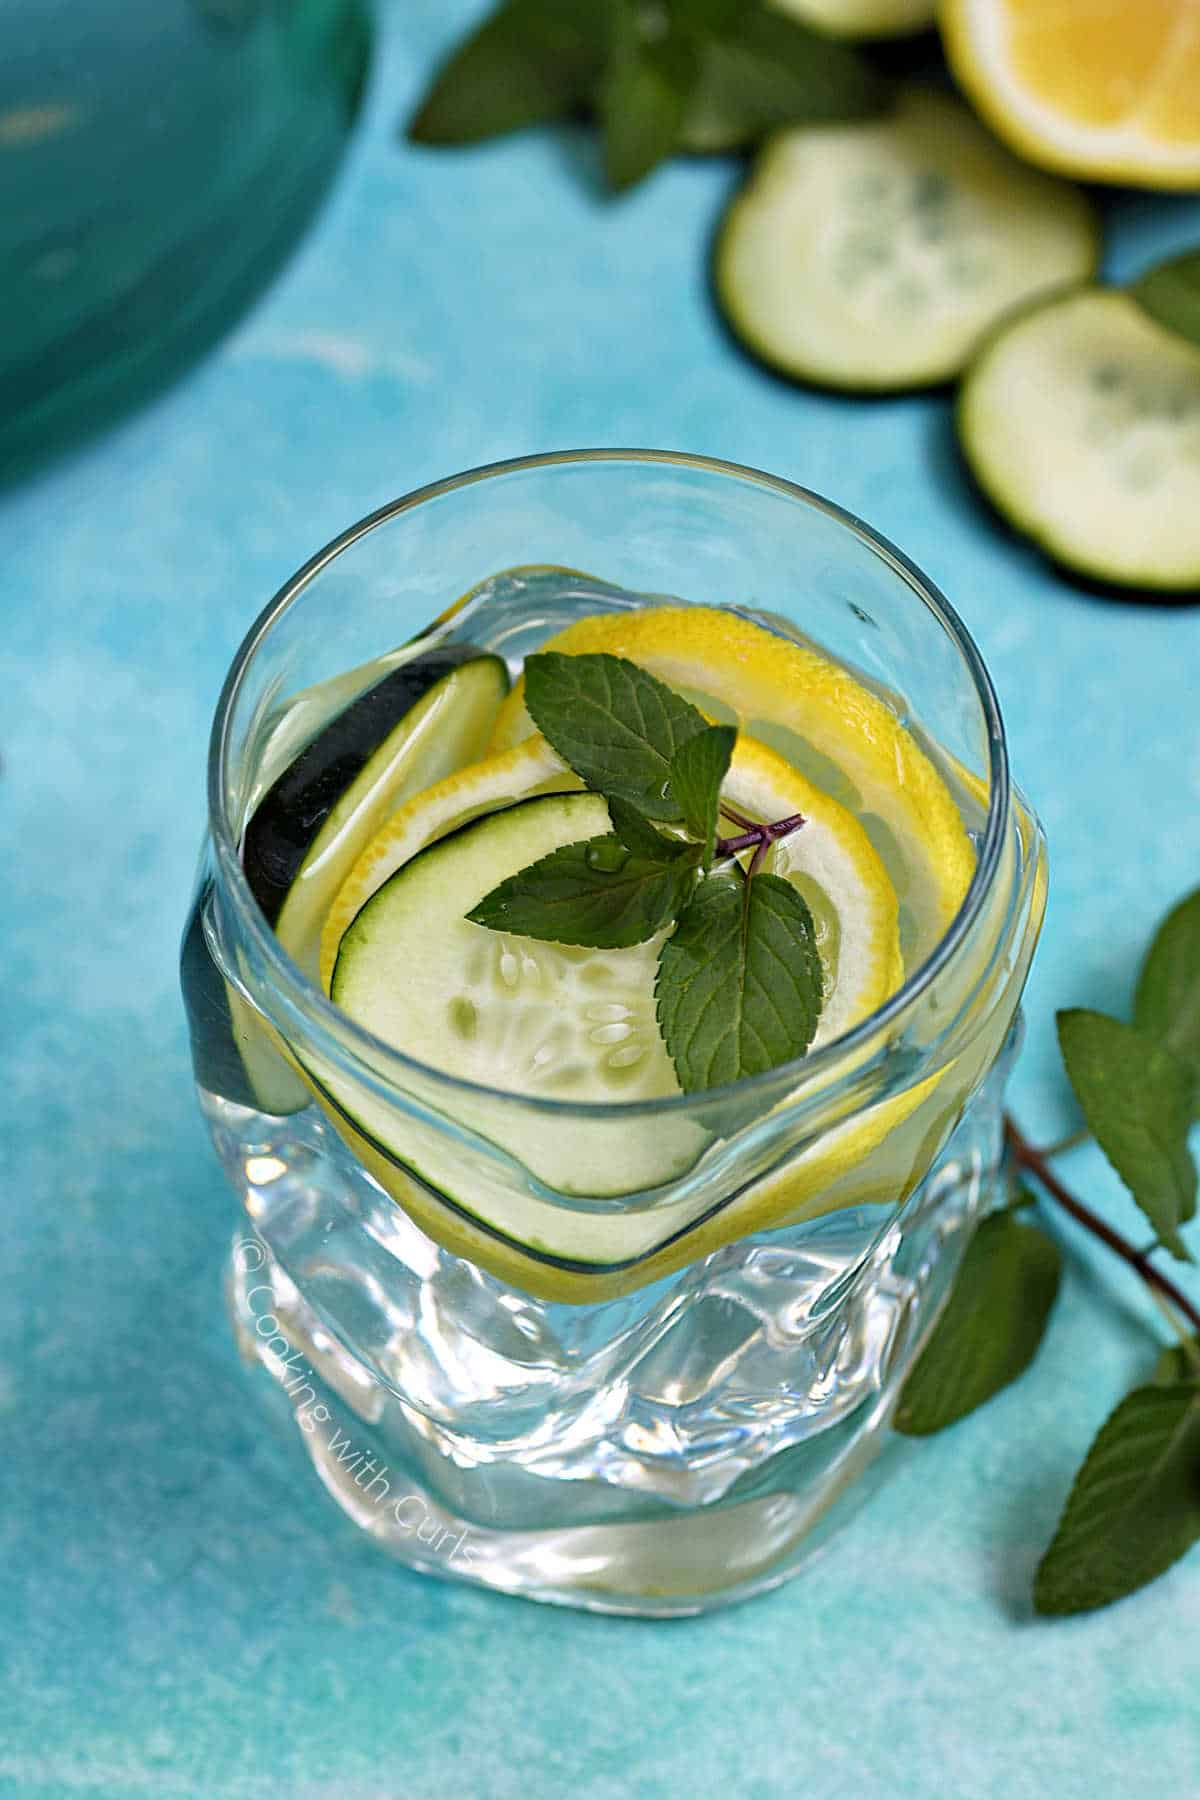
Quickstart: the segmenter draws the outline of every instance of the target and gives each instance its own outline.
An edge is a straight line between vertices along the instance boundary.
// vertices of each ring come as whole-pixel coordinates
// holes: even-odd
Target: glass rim
[[[282,585],[253,621],[233,657],[217,702],[209,742],[207,777],[208,824],[223,892],[289,1007],[334,1040],[339,1057],[348,1049],[375,1083],[389,1064],[452,1092],[561,1117],[629,1118],[683,1111],[792,1079],[817,1089],[821,1078],[908,1012],[955,956],[980,916],[1000,863],[1012,802],[1007,742],[996,692],[978,647],[960,616],[938,587],[903,552],[850,511],[807,488],[750,466],[690,452],[629,448],[600,448],[548,452],[490,462],[421,486],[364,516],[323,546]],[[471,1081],[426,1063],[371,1033],[338,1008],[287,954],[252,894],[243,869],[238,842],[225,815],[232,714],[255,656],[276,623],[329,564],[373,530],[431,501],[491,479],[564,466],[586,467],[610,464],[691,469],[764,488],[818,512],[848,532],[894,571],[953,641],[971,677],[988,735],[989,806],[972,878],[958,912],[927,957],[883,1004],[831,1042],[762,1073],[703,1090],[628,1101],[563,1100]],[[453,619],[436,620],[413,642],[452,627]]]

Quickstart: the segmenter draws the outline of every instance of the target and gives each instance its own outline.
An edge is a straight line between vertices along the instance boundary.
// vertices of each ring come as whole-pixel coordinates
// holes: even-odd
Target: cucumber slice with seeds
[[[1200,350],[1154,322],[1129,295],[1114,289],[1091,287],[1052,298],[1004,325],[981,349],[963,383],[957,413],[959,436],[967,461],[985,493],[1014,528],[1038,542],[1056,561],[1078,572],[1110,583],[1166,592],[1200,591]]]
[[[787,131],[769,141],[721,227],[716,254],[717,297],[735,333],[766,362],[792,377],[839,389],[884,392],[942,383],[962,369],[979,338],[1001,315],[1039,292],[1089,277],[1096,268],[1100,240],[1090,205],[1076,188],[1024,166],[1001,147],[957,100],[931,91],[910,90],[885,119]]]
[[[538,796],[483,816],[414,855],[366,902],[342,938],[330,991],[335,1004],[366,1029],[429,1067],[507,1095],[499,1106],[465,1091],[456,1102],[458,1118],[518,1159],[537,1181],[561,1193],[598,1197],[635,1193],[671,1181],[695,1162],[708,1136],[687,1118],[659,1120],[647,1126],[603,1120],[591,1123],[521,1106],[518,1096],[569,1102],[640,1101],[678,1092],[676,1076],[658,1030],[653,992],[660,936],[632,948],[596,950],[529,939],[477,926],[465,916],[496,883],[558,847],[609,831],[608,808],[600,795],[579,792]],[[487,1180],[447,1138],[375,1103],[364,1091],[336,1095],[352,1122],[387,1153],[469,1211],[483,1208]],[[593,1240],[578,1220],[557,1221],[554,1206],[520,1202],[511,1197],[494,1202],[506,1216],[488,1221],[521,1240],[549,1243],[557,1228],[565,1235],[555,1252]],[[659,1217],[614,1233],[617,1258],[656,1243],[664,1222]],[[520,1206],[521,1226],[507,1208]]]

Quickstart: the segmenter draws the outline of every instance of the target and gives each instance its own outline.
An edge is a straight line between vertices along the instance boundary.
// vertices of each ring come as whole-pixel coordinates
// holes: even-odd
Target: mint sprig
[[[1153,1580],[1200,1541],[1200,1307],[1159,1264],[1160,1251],[1191,1261],[1180,1232],[1195,1212],[1196,1175],[1186,1140],[1200,1088],[1200,888],[1169,912],[1147,951],[1137,983],[1134,1025],[1080,1008],[1060,1013],[1058,1023],[1064,1065],[1089,1129],[1044,1150],[1031,1145],[1009,1117],[1005,1128],[1012,1164],[1037,1187],[977,1226],[949,1301],[901,1396],[895,1421],[901,1430],[918,1435],[948,1427],[999,1392],[1028,1366],[1050,1316],[1057,1280],[1058,1251],[1040,1229],[1015,1215],[1039,1200],[1052,1201],[1140,1276],[1178,1332],[1178,1342],[1162,1352],[1148,1383],[1123,1398],[1100,1430],[1076,1478],[1056,1533],[1037,1571],[1033,1596],[1036,1611],[1055,1615],[1092,1610],[1124,1597]],[[1056,1158],[1092,1135],[1155,1230],[1152,1244],[1137,1248],[1066,1184],[1054,1166]]]
[[[536,726],[587,786],[606,800],[612,832],[562,846],[497,884],[467,916],[476,924],[518,935],[597,948],[627,948],[666,933],[659,950],[656,990],[658,1026],[684,1092],[695,1092],[772,1069],[805,1053],[815,1035],[823,999],[823,976],[812,915],[795,887],[761,868],[769,847],[805,824],[801,815],[761,825],[723,806],[721,795],[737,739],[734,726],[710,726],[697,709],[639,665],[609,654],[571,655],[549,652],[526,659],[525,702]],[[717,835],[722,809],[741,829],[730,838]],[[747,868],[736,859],[750,852]]]
[[[452,52],[407,127],[413,141],[434,145],[466,143],[590,110],[602,124],[606,175],[616,190],[631,187],[677,150],[710,151],[742,147],[783,126],[865,116],[887,104],[888,85],[855,51],[758,0],[505,0]]]

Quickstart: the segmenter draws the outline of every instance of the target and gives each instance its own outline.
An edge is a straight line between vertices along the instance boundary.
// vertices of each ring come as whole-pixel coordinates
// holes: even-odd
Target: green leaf
[[[688,102],[700,70],[697,46],[690,34],[667,28],[653,37],[644,32],[642,10],[634,0],[616,0],[610,62],[597,98],[604,130],[605,168],[609,182],[618,192],[637,184],[678,147]]]
[[[529,657],[525,663],[526,707],[540,731],[592,790],[628,801],[650,819],[675,822],[683,815],[669,783],[672,758],[682,742],[707,728],[704,717],[672,689],[630,661],[606,654],[566,655],[548,651]]]
[[[823,994],[823,976],[811,914],[797,890],[779,877],[763,873],[747,879],[737,866],[702,878],[679,918],[676,930],[660,949],[656,993],[659,1027],[684,1091],[698,1091],[769,1070],[804,1053],[816,1032]]]
[[[1157,323],[1200,347],[1200,250],[1191,250],[1152,268],[1130,285],[1129,293]]]
[[[694,877],[696,854],[665,863],[633,854],[614,833],[564,845],[497,885],[467,916],[473,922],[493,929],[542,940],[604,948],[628,947],[650,939],[681,912]]]
[[[508,0],[455,50],[438,74],[407,129],[411,140],[429,144],[468,143],[569,114],[590,97],[602,70],[607,46],[607,21],[604,8],[574,0]]]
[[[1193,1335],[1187,1339],[1187,1343],[1178,1342],[1164,1349],[1158,1358],[1151,1376],[1152,1384],[1160,1386],[1170,1386],[1188,1382],[1200,1383],[1200,1339]]]
[[[904,1387],[895,1420],[897,1430],[917,1437],[937,1432],[978,1408],[1022,1374],[1033,1358],[1044,1334],[1059,1286],[1062,1259],[1056,1243],[1038,1227],[1021,1223],[1010,1210],[990,1214],[975,1228],[946,1306]]]
[[[1160,1242],[1180,1260],[1191,1260],[1177,1228],[1195,1211],[1196,1171],[1187,1147],[1193,1087],[1186,1071],[1164,1045],[1144,1032],[1097,1012],[1077,1008],[1057,1014],[1059,1042],[1067,1073],[1091,1132],[1151,1223]]]
[[[681,808],[688,830],[701,842],[703,867],[708,871],[714,855],[721,785],[727,774],[737,734],[736,726],[715,725],[698,732],[678,747],[671,761],[669,778],[672,790]]]
[[[1191,1076],[1193,1088],[1193,1115],[1200,1114],[1200,889],[1195,890],[1172,910],[1157,931],[1140,971],[1135,995],[1134,1024],[1141,1030],[1163,1041]]]
[[[617,796],[608,796],[607,804],[613,831],[625,847],[641,856],[666,863],[683,856],[691,856],[692,867],[696,864],[695,847],[681,838],[666,836],[649,823],[637,808]]]
[[[865,117],[887,105],[890,86],[853,50],[791,18],[764,8],[746,6],[702,42],[699,73],[689,99],[680,140],[683,148],[704,152],[741,148],[784,126]]]
[[[1147,1385],[1134,1390],[1119,1405],[1099,1432],[1076,1478],[1056,1534],[1037,1571],[1034,1588],[1034,1606],[1042,1614],[1072,1614],[1101,1607],[1130,1594],[1162,1574],[1200,1538],[1200,1393],[1191,1382],[1170,1386]]]

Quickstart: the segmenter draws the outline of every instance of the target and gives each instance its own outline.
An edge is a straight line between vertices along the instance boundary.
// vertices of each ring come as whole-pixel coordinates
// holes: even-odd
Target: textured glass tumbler
[[[234,1233],[227,1292],[238,1343],[337,1503],[376,1542],[413,1566],[541,1599],[652,1616],[696,1612],[772,1586],[792,1573],[865,1487],[856,1480],[884,1442],[901,1385],[943,1304],[974,1218],[987,1206],[1001,1156],[1000,1099],[1045,896],[1045,856],[1037,820],[1010,784],[1001,718],[977,650],[949,605],[897,551],[822,499],[755,471],[669,453],[594,452],[510,462],[429,487],[354,527],[300,571],[255,623],[236,658],[217,709],[209,771],[209,831],[182,960],[200,1103],[244,1214]],[[888,705],[941,772],[976,846],[976,874],[954,924],[932,943],[909,915],[904,985],[856,1029],[795,1064],[729,1089],[641,1102],[579,1104],[476,1087],[409,1059],[352,1024],[288,959],[250,895],[238,854],[245,822],[271,781],[318,729],[384,670],[428,645],[459,640],[519,661],[573,617],[667,598],[746,610],[778,634],[818,646]],[[605,1195],[602,1171],[639,1166],[646,1186]]]

